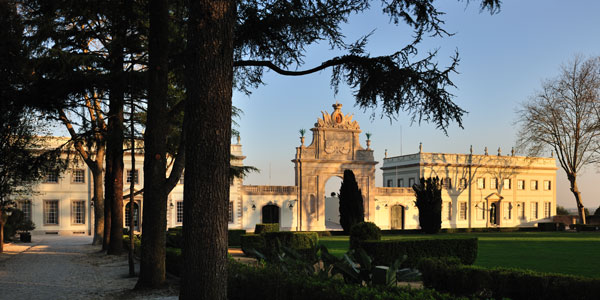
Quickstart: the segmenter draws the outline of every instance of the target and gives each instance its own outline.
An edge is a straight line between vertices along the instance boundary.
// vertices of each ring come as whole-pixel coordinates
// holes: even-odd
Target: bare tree
[[[585,166],[599,162],[600,145],[599,143],[600,127],[598,111],[600,110],[600,57],[585,59],[578,56],[567,64],[563,65],[559,76],[544,82],[541,90],[524,103],[518,112],[518,122],[520,126],[518,143],[531,154],[538,154],[542,151],[550,149],[555,151],[561,167],[565,172],[570,183],[570,189],[574,196],[582,223],[586,224],[586,219],[582,197],[577,185],[577,174]]]

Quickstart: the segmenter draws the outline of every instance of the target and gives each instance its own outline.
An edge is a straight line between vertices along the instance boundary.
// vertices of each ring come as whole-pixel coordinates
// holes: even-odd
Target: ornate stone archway
[[[295,183],[298,188],[299,205],[297,210],[298,230],[307,230],[318,231],[325,230],[325,184],[329,178],[336,176],[343,177],[344,170],[349,169],[353,171],[363,195],[365,210],[365,220],[372,220],[374,216],[375,167],[377,163],[374,159],[373,150],[361,147],[359,138],[361,132],[358,122],[352,120],[352,114],[344,115],[341,111],[342,104],[337,103],[333,105],[334,111],[330,114],[322,111],[322,116],[311,130],[314,138],[309,146],[302,145],[296,148],[296,155],[294,160],[295,168]]]

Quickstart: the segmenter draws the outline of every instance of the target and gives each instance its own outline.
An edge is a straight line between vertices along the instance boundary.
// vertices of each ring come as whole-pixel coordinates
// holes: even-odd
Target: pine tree
[[[359,189],[354,173],[350,170],[345,170],[342,184],[340,188],[339,201],[340,223],[345,233],[349,233],[353,225],[364,221],[364,209],[361,189]]]

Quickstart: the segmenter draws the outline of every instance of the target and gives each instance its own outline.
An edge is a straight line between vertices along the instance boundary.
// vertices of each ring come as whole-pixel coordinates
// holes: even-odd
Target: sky
[[[342,85],[337,96],[330,86],[331,69],[300,77],[285,77],[269,71],[264,77],[265,84],[254,90],[250,96],[234,91],[233,104],[244,112],[238,121],[245,158],[244,164],[258,167],[262,172],[250,174],[245,180],[245,184],[264,185],[294,185],[294,164],[295,147],[300,145],[298,130],[307,129],[307,146],[312,138],[310,130],[323,111],[332,112],[331,105],[337,101],[342,104],[343,113],[352,113],[361,126],[361,145],[365,146],[365,132],[372,132],[371,143],[377,165],[376,186],[383,186],[380,169],[386,148],[389,156],[416,153],[421,142],[425,152],[468,153],[471,144],[476,154],[482,154],[486,146],[492,154],[501,146],[503,154],[508,154],[515,143],[518,127],[516,123],[518,106],[540,89],[542,81],[557,76],[561,65],[567,63],[576,55],[587,57],[600,55],[600,1],[592,0],[570,1],[542,0],[512,1],[504,0],[499,13],[493,15],[479,10],[478,1],[473,1],[467,6],[465,1],[439,1],[435,4],[445,13],[445,29],[455,35],[448,37],[427,37],[419,46],[420,56],[437,49],[440,67],[447,66],[453,53],[458,50],[460,56],[459,73],[450,77],[458,88],[450,90],[457,104],[469,113],[463,117],[463,130],[454,123],[450,126],[446,135],[433,124],[423,123],[411,123],[408,114],[400,112],[393,121],[383,115],[380,108],[365,111],[356,106],[352,89]],[[349,43],[374,30],[366,50],[373,56],[393,53],[411,41],[411,30],[405,26],[390,24],[388,18],[381,14],[377,1],[372,10],[364,14],[352,16],[342,28]],[[589,166],[578,179],[584,205],[592,212],[600,205],[600,186],[597,166]],[[307,48],[305,62],[299,69],[311,68],[332,57],[344,54],[329,49],[328,45],[317,45]],[[563,170],[559,168],[557,172],[557,204],[569,208],[576,206]]]

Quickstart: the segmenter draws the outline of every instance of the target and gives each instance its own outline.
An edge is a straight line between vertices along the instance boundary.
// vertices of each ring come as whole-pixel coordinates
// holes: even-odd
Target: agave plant
[[[306,130],[304,129],[300,129],[299,132],[301,137],[304,137],[306,132]]]
[[[367,138],[367,140],[370,140],[370,138],[372,135],[372,133],[368,132],[365,133],[365,134]]]

